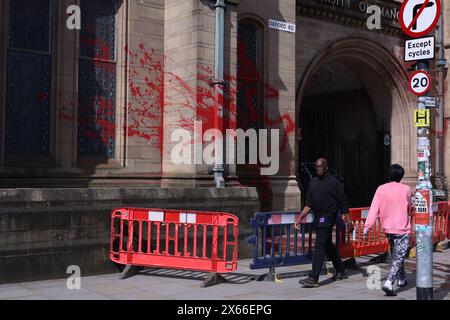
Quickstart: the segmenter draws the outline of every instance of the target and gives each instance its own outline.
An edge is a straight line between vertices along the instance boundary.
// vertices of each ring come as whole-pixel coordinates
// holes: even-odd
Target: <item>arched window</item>
[[[238,73],[237,116],[238,128],[246,129],[253,128],[257,129],[263,127],[262,121],[263,117],[263,37],[263,27],[255,21],[248,19],[244,19],[238,23]]]
[[[9,5],[9,19],[7,37],[8,46],[6,63],[7,75],[5,119],[5,144],[4,148],[6,160],[10,162],[30,159],[48,161],[50,154],[49,150],[51,93],[52,57],[51,35],[52,31],[52,0],[10,0]]]

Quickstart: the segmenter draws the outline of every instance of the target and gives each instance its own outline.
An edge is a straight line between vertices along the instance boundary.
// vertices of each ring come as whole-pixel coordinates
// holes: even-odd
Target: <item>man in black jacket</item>
[[[298,281],[306,287],[318,287],[318,280],[327,254],[331,259],[336,272],[332,280],[340,280],[346,277],[345,270],[342,261],[335,248],[332,242],[332,231],[337,219],[341,219],[341,213],[345,213],[347,222],[347,227],[349,232],[353,232],[353,226],[351,221],[346,197],[340,181],[328,172],[327,159],[319,158],[315,164],[317,177],[313,178],[309,185],[306,197],[306,204],[300,216],[296,218],[295,225],[297,229],[300,227],[300,221],[312,210],[314,213],[314,224],[316,231],[316,235],[315,248],[312,265],[312,273],[307,279]]]

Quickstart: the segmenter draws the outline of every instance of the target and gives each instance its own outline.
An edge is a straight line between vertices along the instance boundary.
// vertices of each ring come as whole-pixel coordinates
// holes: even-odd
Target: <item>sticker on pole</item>
[[[425,107],[434,108],[436,107],[436,98],[434,97],[425,97]]]
[[[415,112],[414,117],[414,121],[415,127],[429,127],[430,125],[430,111],[427,109],[416,109]]]
[[[423,95],[428,92],[431,86],[431,77],[424,71],[415,71],[417,72],[413,73],[410,79],[410,83],[409,84],[411,92],[412,92],[416,95]]]
[[[435,28],[440,16],[441,10],[441,4],[440,0],[405,0],[402,5],[400,11],[400,24],[404,33],[411,37],[416,38],[421,37],[428,34]]]
[[[431,190],[417,190],[415,194],[415,212],[416,210],[415,219],[415,225],[428,225],[430,222],[430,215],[432,215]]]

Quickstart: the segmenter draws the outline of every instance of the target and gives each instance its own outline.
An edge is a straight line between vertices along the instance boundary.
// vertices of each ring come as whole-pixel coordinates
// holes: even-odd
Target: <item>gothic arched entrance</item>
[[[318,54],[305,73],[297,97],[297,110],[298,122],[302,137],[299,143],[298,164],[298,173],[304,192],[314,170],[313,165],[315,158],[324,157],[329,160],[330,171],[343,180],[344,187],[352,207],[368,206],[377,187],[387,180],[387,168],[392,163],[400,163],[406,170],[406,180],[413,177],[413,161],[415,154],[415,143],[412,124],[408,122],[409,108],[413,103],[405,85],[407,77],[397,60],[385,49],[370,41],[358,38],[338,41]]]

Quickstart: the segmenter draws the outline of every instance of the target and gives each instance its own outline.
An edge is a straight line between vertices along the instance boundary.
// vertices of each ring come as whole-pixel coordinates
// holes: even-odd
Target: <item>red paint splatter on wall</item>
[[[241,98],[238,117],[239,117],[239,126],[245,129],[256,126],[271,129],[280,129],[281,143],[280,148],[281,152],[285,150],[288,142],[288,136],[295,132],[295,123],[290,115],[287,113],[275,117],[271,116],[267,108],[265,112],[262,111],[262,104],[271,100],[279,98],[279,91],[264,81],[262,76],[254,63],[247,55],[247,49],[244,43],[239,40],[238,45],[238,94],[242,95]]]
[[[114,105],[112,99],[105,99],[102,97],[94,97],[94,102],[92,103],[97,106],[95,110],[95,117],[89,116],[89,107],[80,103],[80,116],[78,118],[79,125],[85,129],[83,133],[87,139],[94,139],[99,140],[102,144],[107,145],[110,137],[115,137],[116,126],[115,123],[109,120],[114,116]],[[100,126],[103,130],[93,130],[96,126]]]
[[[124,127],[126,135],[130,137],[138,137],[146,140],[152,145],[157,145],[162,152],[163,128],[164,92],[164,82],[163,61],[155,58],[154,50],[149,51],[141,44],[137,52],[125,48],[128,58],[129,64],[128,77],[130,97],[127,106],[127,117],[128,122]]]
[[[200,65],[194,74],[182,66],[177,66],[176,61],[164,56],[152,49],[148,50],[143,43],[135,49],[124,48],[129,66],[127,72],[129,97],[126,107],[126,123],[123,129],[126,136],[139,138],[148,142],[152,146],[157,147],[162,151],[163,145],[164,114],[168,112],[178,113],[177,121],[180,128],[192,130],[195,120],[202,121],[204,131],[214,127],[214,105],[215,101],[214,90],[211,82],[214,77],[213,70],[209,67]],[[295,123],[290,115],[286,113],[276,116],[267,110],[263,114],[255,108],[254,99],[262,91],[262,99],[266,102],[271,99],[278,99],[279,91],[264,81],[245,54],[245,48],[240,45],[239,56],[240,60],[240,67],[239,76],[225,75],[225,85],[222,99],[224,112],[223,120],[225,129],[240,127],[244,129],[250,128],[252,123],[262,122],[261,128],[274,129],[280,129],[281,142],[280,147],[281,151],[285,150],[288,144],[288,136],[295,132]],[[88,129],[83,132],[86,138],[98,139],[103,143],[107,143],[108,137],[115,137],[116,124],[108,119],[115,119],[114,114],[113,101],[99,97],[95,97],[92,102],[93,106],[81,105],[79,115],[88,114],[89,108],[95,108],[95,117],[90,118],[79,116],[79,124],[87,129],[96,125],[102,127],[102,136]],[[80,39],[86,44],[100,48],[97,52],[96,61],[106,60],[112,58],[108,47],[99,40]],[[68,107],[61,105],[58,115],[63,121],[74,121],[72,101]],[[169,64],[173,64],[179,69],[187,72],[190,79],[196,79],[195,87],[175,73],[166,71]],[[115,65],[95,62],[97,67],[112,73]],[[245,83],[241,79],[252,79],[254,85],[250,88],[244,88]],[[238,110],[238,100],[239,92],[244,92],[245,97],[239,101],[240,105]],[[168,97],[177,97],[174,101]]]
[[[105,70],[106,72],[115,73],[115,64],[105,64],[104,61],[114,61],[114,54],[107,43],[101,39],[97,38],[93,39],[90,39],[80,34],[80,44],[86,47],[95,49],[95,53],[93,57],[92,56],[95,67]]]
[[[214,127],[214,91],[211,84],[214,75],[211,68],[199,65],[196,74],[189,72],[190,77],[196,80],[196,87],[192,86],[175,73],[165,71],[164,65],[176,62],[164,56],[158,60],[154,50],[148,50],[141,44],[136,52],[126,49],[129,59],[130,68],[129,73],[129,85],[131,100],[128,105],[128,114],[130,121],[127,127],[128,136],[137,136],[149,140],[156,139],[162,135],[162,126],[164,110],[179,112],[178,123],[181,128],[192,130],[194,125],[194,121],[203,121],[203,131]],[[225,75],[226,85],[222,99],[224,103],[224,128],[236,128],[237,95],[239,90],[239,82],[235,76]],[[289,135],[295,131],[295,124],[290,115],[286,114],[273,118],[266,111],[262,118],[266,128],[278,128],[283,129],[281,147],[283,151],[287,144]],[[261,116],[253,106],[252,99],[258,93],[254,90],[247,90],[245,102],[248,113],[239,115],[252,121],[259,120]],[[278,91],[262,81],[258,75],[254,76],[264,89],[264,99],[278,98]],[[176,103],[172,103],[169,99],[164,100],[164,95],[177,96]]]

